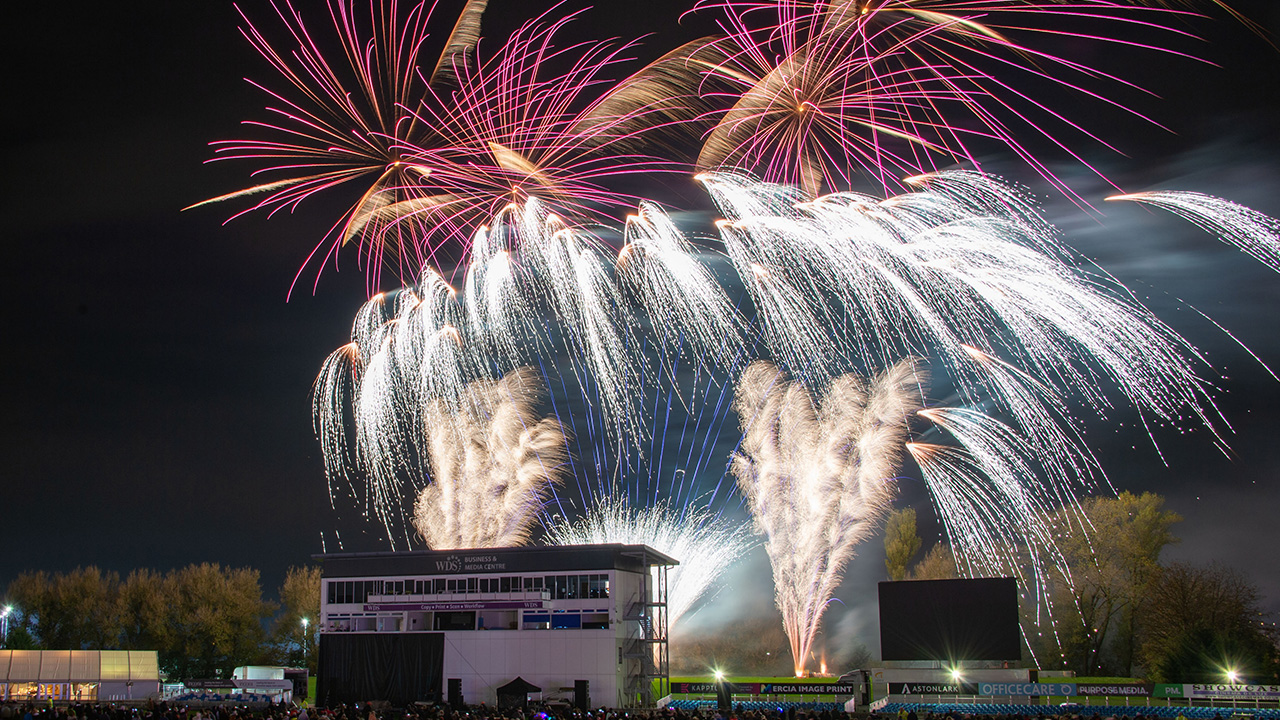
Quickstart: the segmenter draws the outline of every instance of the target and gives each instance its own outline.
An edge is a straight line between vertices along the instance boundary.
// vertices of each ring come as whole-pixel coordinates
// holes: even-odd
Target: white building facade
[[[589,687],[590,706],[631,707],[652,705],[655,691],[664,695],[668,680],[666,634],[666,569],[677,561],[643,545],[590,545],[418,552],[329,554],[317,556],[323,565],[317,701],[322,704],[387,700],[399,705],[423,700],[496,704],[498,688],[519,677],[541,688],[544,699],[570,699]]]

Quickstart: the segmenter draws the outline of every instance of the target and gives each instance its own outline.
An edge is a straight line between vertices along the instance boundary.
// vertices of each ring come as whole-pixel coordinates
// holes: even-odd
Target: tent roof
[[[541,688],[526,681],[521,677],[518,676],[509,683],[501,686],[496,689],[499,694],[505,694],[534,693],[541,692]]]

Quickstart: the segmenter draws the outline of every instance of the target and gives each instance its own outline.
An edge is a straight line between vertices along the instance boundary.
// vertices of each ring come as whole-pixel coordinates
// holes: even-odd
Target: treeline
[[[278,592],[278,601],[264,598],[258,570],[203,563],[161,573],[146,569],[135,570],[124,577],[95,567],[78,568],[66,573],[26,572],[8,585],[6,603],[12,607],[5,646],[12,649],[46,649],[157,650],[162,672],[179,679],[224,677],[235,666],[250,664],[275,664],[299,667],[315,665],[321,570],[314,567],[291,567]]]
[[[1183,518],[1164,508],[1164,497],[1153,493],[1134,494],[1126,492],[1116,497],[1088,497],[1077,507],[1060,509],[1051,518],[1062,559],[1042,557],[1041,561],[1054,568],[1046,598],[1037,599],[1034,592],[1024,593],[1022,620],[1027,653],[1042,669],[1069,669],[1082,676],[1143,677],[1152,682],[1223,682],[1229,669],[1250,683],[1280,682],[1280,652],[1275,623],[1262,611],[1259,591],[1239,570],[1220,564],[1162,563],[1162,550],[1179,541],[1172,529]],[[893,513],[886,526],[886,566],[891,579],[938,579],[958,576],[955,557],[946,543],[935,543],[921,561],[911,564],[921,547],[913,509]],[[1040,552],[1045,549],[1027,548],[1024,553]]]

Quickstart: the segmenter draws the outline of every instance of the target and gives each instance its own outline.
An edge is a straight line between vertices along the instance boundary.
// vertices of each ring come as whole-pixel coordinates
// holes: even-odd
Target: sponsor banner
[[[980,693],[977,683],[931,683],[920,682],[916,683],[889,683],[889,695],[976,695]]]
[[[386,603],[364,604],[362,609],[366,612],[391,611],[451,611],[474,610],[507,609],[540,609],[544,607],[544,601],[472,601],[468,602],[434,602],[412,603]]]
[[[1076,683],[1077,690],[1076,694],[1082,696],[1115,696],[1138,697],[1151,697],[1153,693],[1153,686],[1140,683],[1116,683],[1112,684],[1094,683]]]
[[[984,682],[979,684],[979,694],[985,696],[1072,696],[1077,695],[1075,683],[996,683]]]
[[[760,694],[830,694],[847,695],[861,692],[861,686],[854,684],[826,683],[816,683],[808,684],[794,683],[778,684],[762,684]]]
[[[715,694],[718,689],[718,683],[672,683],[672,693],[701,694]],[[759,695],[761,686],[759,683],[737,683],[727,682],[730,692],[734,694],[740,694]]]
[[[1211,684],[1188,684],[1184,686],[1185,696],[1195,698],[1266,700],[1273,699],[1280,699],[1280,685]]]
[[[716,683],[672,683],[671,688],[673,693],[690,694],[706,694],[715,693],[717,689]]]
[[[861,686],[856,684],[824,683],[805,684],[801,683],[736,683],[728,682],[730,693],[737,695],[781,695],[792,694],[809,695],[816,694],[853,695],[861,692]],[[678,683],[672,683],[672,693],[681,694],[715,694],[717,690],[717,683]]]
[[[452,573],[463,572],[481,572],[508,571],[508,564],[505,557],[495,554],[473,555],[458,555],[454,554],[434,561],[435,571]]]
[[[237,687],[236,681],[232,680],[214,679],[194,679],[187,680],[182,683],[187,689],[233,689]]]
[[[1154,691],[1152,696],[1158,698],[1180,698],[1185,697],[1184,686],[1183,684],[1160,683],[1155,685]]]

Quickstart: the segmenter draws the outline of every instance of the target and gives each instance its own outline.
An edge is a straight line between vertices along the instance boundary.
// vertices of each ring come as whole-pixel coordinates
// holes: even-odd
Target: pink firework
[[[675,170],[675,163],[614,150],[633,137],[641,108],[616,115],[592,96],[607,89],[605,75],[630,47],[593,42],[557,49],[552,38],[574,15],[553,19],[550,12],[524,25],[487,60],[481,59],[479,25],[487,0],[469,0],[437,56],[427,57],[432,5],[420,1],[401,7],[393,0],[374,0],[364,7],[351,0],[328,0],[327,21],[315,32],[289,0],[272,1],[287,37],[286,43],[273,42],[243,13],[242,33],[287,83],[281,91],[250,81],[269,96],[271,120],[244,123],[264,137],[213,142],[217,160],[250,160],[261,165],[253,173],[262,183],[199,204],[253,198],[256,202],[239,212],[292,210],[315,194],[345,185],[360,192],[307,259],[334,260],[340,248],[355,241],[373,292],[385,267],[401,280],[412,279],[441,252],[456,256],[482,218],[513,201],[537,194],[564,216],[599,220],[600,212],[635,201],[606,189],[600,182],[619,173]]]
[[[1177,33],[1162,22],[1183,12],[1149,3],[1102,0],[705,0],[696,7],[723,11],[725,37],[710,42],[722,60],[696,67],[704,83],[715,82],[729,89],[710,91],[728,106],[706,137],[698,162],[704,168],[731,166],[752,170],[771,180],[800,185],[810,193],[849,188],[859,173],[887,188],[896,185],[897,179],[961,160],[977,165],[976,147],[989,139],[1009,148],[1031,167],[1069,193],[1027,146],[1030,137],[1051,143],[1084,162],[1063,136],[1075,135],[1106,143],[1061,111],[1063,91],[1123,109],[1094,86],[1125,81],[1042,49],[1048,36],[1174,52],[1155,45],[1125,39],[1128,34]],[[1046,87],[1057,97],[1048,102]]]
[[[553,43],[555,35],[579,13],[550,20],[546,14],[521,26],[491,59],[458,69],[458,87],[447,93],[431,92],[415,118],[433,131],[427,143],[403,148],[411,161],[432,170],[419,184],[439,203],[407,203],[400,217],[442,236],[463,237],[511,203],[521,204],[534,195],[560,216],[581,221],[601,220],[602,212],[635,207],[641,198],[612,190],[606,184],[616,176],[642,173],[686,171],[689,166],[628,150],[640,136],[663,123],[646,120],[647,109],[632,108],[619,112],[608,101],[616,82],[607,75],[633,46],[591,42],[559,48]]]

